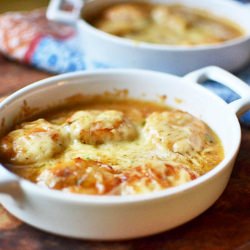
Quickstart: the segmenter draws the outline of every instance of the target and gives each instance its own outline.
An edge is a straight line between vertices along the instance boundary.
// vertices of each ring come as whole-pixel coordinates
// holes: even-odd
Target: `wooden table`
[[[115,250],[155,250],[153,249],[161,250],[165,249],[170,250],[187,250],[191,249],[206,250],[223,250],[230,249],[245,250],[250,249],[250,129],[242,128],[242,143],[237,161],[230,181],[224,193],[214,205],[204,213],[197,218],[186,224],[170,231],[150,237],[127,241],[119,242],[98,242],[69,239],[49,234],[35,229],[16,219],[0,206],[0,250],[70,250],[78,250],[82,249],[91,250],[104,250],[108,249]],[[3,58],[0,58],[0,96],[7,95],[23,86],[35,81],[49,76],[49,74],[35,70],[34,69],[11,62]]]

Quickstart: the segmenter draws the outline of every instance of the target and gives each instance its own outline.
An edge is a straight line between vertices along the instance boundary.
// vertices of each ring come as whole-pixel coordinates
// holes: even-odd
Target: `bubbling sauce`
[[[218,137],[204,122],[185,112],[173,109],[162,104],[145,101],[128,99],[124,100],[98,99],[93,98],[84,103],[70,107],[60,108],[43,113],[30,120],[17,125],[14,129],[0,139],[0,159],[14,173],[43,187],[72,193],[98,195],[134,195],[158,191],[183,184],[193,180],[205,174],[221,162],[224,156],[222,145]]]

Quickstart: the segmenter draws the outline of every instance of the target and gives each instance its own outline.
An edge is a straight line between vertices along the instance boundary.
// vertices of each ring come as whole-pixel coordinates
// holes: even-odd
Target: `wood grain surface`
[[[26,11],[47,6],[49,2],[49,0],[0,0],[0,13],[3,13],[9,11]]]
[[[22,65],[21,64],[9,61],[0,55],[0,96],[8,95],[16,90],[25,86],[31,83],[47,77],[51,75],[47,73],[35,70],[32,68],[28,66]]]
[[[193,249],[202,250],[227,250],[231,249],[240,250],[250,250],[250,130],[246,128],[242,128],[242,143],[235,167],[229,183],[224,193],[214,205],[204,213],[190,222],[173,230],[153,236],[139,239],[119,242],[100,242],[70,239],[49,234],[29,226],[10,215],[4,208],[0,206],[0,250],[83,250],[104,250],[108,249],[115,250],[155,250],[189,250]],[[0,61],[0,96],[4,96],[18,89],[35,81],[49,76],[49,74],[35,70],[26,66],[20,65],[1,58]]]

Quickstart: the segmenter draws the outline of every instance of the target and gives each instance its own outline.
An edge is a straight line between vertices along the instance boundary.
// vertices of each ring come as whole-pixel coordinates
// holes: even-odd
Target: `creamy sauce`
[[[128,195],[146,193],[180,185],[193,180],[206,173],[218,164],[223,158],[223,148],[217,136],[205,123],[185,112],[174,110],[162,104],[133,100],[94,99],[85,103],[69,108],[60,109],[42,114],[36,119],[20,124],[12,131],[1,139],[0,144],[1,161],[8,165],[10,170],[20,176],[47,188],[77,193],[107,195]]]
[[[190,46],[221,43],[230,40],[243,36],[244,32],[238,25],[227,19],[218,17],[204,10],[190,8],[180,5],[171,5],[140,3],[120,3],[108,7],[101,12],[95,17],[90,20],[90,23],[97,28],[103,31],[114,35],[133,40],[151,43],[173,45],[181,45]]]

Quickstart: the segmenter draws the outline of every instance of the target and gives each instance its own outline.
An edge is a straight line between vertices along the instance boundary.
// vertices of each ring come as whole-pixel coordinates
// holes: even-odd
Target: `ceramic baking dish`
[[[188,7],[204,9],[218,16],[228,18],[245,30],[245,35],[240,38],[214,45],[186,46],[174,46],[151,44],[142,42],[138,42],[114,36],[97,29],[91,25],[85,20],[97,13],[104,7],[114,3],[123,2],[125,0],[98,0],[86,1],[82,9],[83,0],[73,0],[69,1],[75,6],[72,12],[66,12],[61,9],[63,0],[52,0],[47,13],[48,18],[52,20],[66,23],[76,25],[78,34],[78,44],[80,48],[86,56],[86,63],[89,68],[104,67],[113,67],[140,68],[160,71],[182,75],[199,68],[211,65],[215,65],[230,71],[234,71],[241,68],[250,60],[250,4],[241,4],[231,0],[204,0],[200,1],[194,0],[146,0],[146,2],[167,4],[176,3],[182,4]],[[80,18],[81,8],[83,18]]]
[[[4,100],[0,105],[1,134],[6,133],[13,125],[19,115],[23,110],[23,105],[30,110],[42,110],[62,102],[69,97],[78,94],[101,94],[107,91],[128,90],[129,97],[157,101],[161,95],[167,95],[166,104],[189,112],[204,121],[217,133],[221,140],[225,151],[225,159],[211,171],[195,180],[183,185],[144,195],[118,196],[99,196],[70,194],[44,188],[16,176],[1,165],[0,170],[0,202],[14,215],[29,224],[43,230],[61,235],[86,239],[112,240],[134,238],[153,234],[167,230],[182,224],[197,216],[211,206],[222,193],[228,182],[237,154],[241,139],[241,132],[237,116],[250,109],[250,88],[243,82],[229,73],[217,67],[207,67],[189,74],[184,77],[178,77],[173,75],[141,70],[105,70],[97,72],[82,72],[60,75],[37,82],[18,91]],[[241,99],[228,104],[200,85],[206,78],[221,82],[239,94]]]

